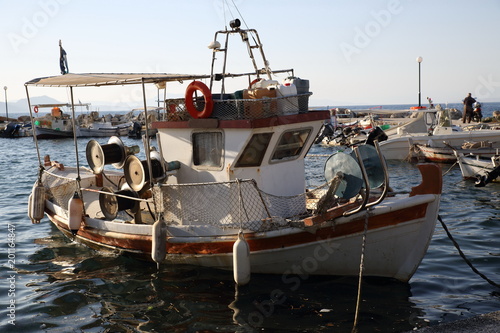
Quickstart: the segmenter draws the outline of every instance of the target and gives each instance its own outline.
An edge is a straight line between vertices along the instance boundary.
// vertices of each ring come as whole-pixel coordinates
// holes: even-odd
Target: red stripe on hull
[[[365,219],[363,217],[351,222],[340,224],[335,224],[320,228],[314,233],[306,231],[298,233],[267,238],[258,236],[253,233],[246,234],[245,237],[252,251],[272,250],[315,242],[320,239],[333,239],[338,237],[347,236],[363,232]],[[151,254],[151,236],[128,234],[98,230],[82,225],[77,233],[80,239],[91,247],[96,248],[96,244],[122,251],[147,254]],[[368,230],[372,231],[380,228],[394,226],[409,221],[425,217],[428,204],[422,204],[407,209],[403,209],[369,217]],[[220,241],[218,242],[192,243],[167,243],[167,254],[188,254],[199,255],[232,253],[234,241]],[[67,234],[72,235],[67,226],[60,217],[48,211],[49,217],[56,226]]]

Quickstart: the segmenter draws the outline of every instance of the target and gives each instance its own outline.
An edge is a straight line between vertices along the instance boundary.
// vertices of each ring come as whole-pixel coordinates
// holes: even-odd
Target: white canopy
[[[210,78],[210,75],[171,74],[161,73],[108,73],[88,73],[78,74],[68,73],[70,74],[48,77],[36,78],[25,83],[25,85],[30,86],[55,87],[71,87],[94,86],[119,85],[132,84],[139,84],[143,82],[148,83],[156,83],[172,81],[180,81]]]

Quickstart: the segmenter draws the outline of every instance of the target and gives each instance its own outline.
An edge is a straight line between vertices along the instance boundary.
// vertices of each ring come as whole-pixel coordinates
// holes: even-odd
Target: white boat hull
[[[115,126],[111,126],[110,124],[102,124],[96,123],[89,127],[81,127],[81,126],[77,128],[76,137],[103,137],[120,136],[124,136],[128,135],[129,130],[133,123],[128,123]]]
[[[410,151],[412,144],[419,144],[423,145],[427,144],[431,141],[433,147],[445,147],[444,141],[453,146],[460,146],[464,143],[473,141],[476,142],[481,141],[500,142],[500,130],[477,130],[473,131],[452,132],[454,134],[440,135],[414,134],[405,136],[395,137],[391,137],[387,140],[379,143],[381,151],[386,159],[403,160],[407,159],[411,153]]]
[[[416,153],[419,157],[423,157],[427,161],[432,162],[449,163],[453,163],[457,161],[456,156],[454,152],[455,151],[464,155],[470,155],[468,154],[478,155],[484,157],[491,157],[499,153],[500,148],[487,147],[475,148],[460,148],[440,147],[442,148],[431,147],[424,145],[415,144]]]
[[[493,171],[498,165],[493,163],[491,158],[482,158],[475,156],[467,157],[462,154],[458,154],[458,160],[461,171],[463,178],[468,179],[477,179],[488,176],[489,172]],[[490,181],[496,182],[500,182],[500,177],[496,177]]]
[[[426,194],[417,191],[408,197],[391,197],[368,212],[364,211],[347,216],[342,216],[344,210],[334,209],[326,216],[312,216],[299,227],[292,226],[265,232],[244,231],[250,250],[251,273],[282,274],[287,281],[294,281],[294,275],[310,274],[319,275],[358,275],[363,234],[366,218],[368,223],[364,264],[364,275],[388,277],[408,282],[425,254],[433,234],[439,206],[440,191],[433,190]],[[233,270],[233,245],[237,238],[239,227],[225,228],[202,224],[198,225],[169,225],[166,246],[166,263],[171,264],[190,264],[228,270]],[[151,261],[152,237],[152,221],[141,224],[126,223],[120,220],[108,221],[99,218],[86,216],[75,238],[95,249],[106,249]],[[68,211],[50,200],[46,202],[46,212],[53,223],[70,238],[74,237],[69,228]],[[84,192],[83,198],[87,215],[95,216],[97,194]],[[90,186],[95,183],[94,175],[82,173],[82,186]],[[60,172],[70,179],[76,173],[73,167]],[[438,166],[429,165],[436,168],[436,177],[440,175]]]

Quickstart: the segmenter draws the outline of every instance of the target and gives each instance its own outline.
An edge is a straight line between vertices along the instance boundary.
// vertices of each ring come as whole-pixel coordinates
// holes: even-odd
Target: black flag
[[[66,51],[63,49],[61,40],[59,41],[60,51],[60,64],[61,74],[63,74],[63,75],[68,73],[68,65],[67,60]]]

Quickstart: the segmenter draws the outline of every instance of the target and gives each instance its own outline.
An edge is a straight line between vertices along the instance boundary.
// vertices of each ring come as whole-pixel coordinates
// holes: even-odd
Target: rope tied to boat
[[[443,176],[447,175],[453,168],[458,162],[458,161],[459,160],[455,161],[451,167],[445,172],[444,171]]]
[[[438,219],[446,233],[448,237],[452,242],[462,258],[468,265],[472,270],[475,273],[485,280],[490,284],[495,287],[500,288],[500,285],[491,280],[482,273],[477,270],[473,265],[467,258],[461,249],[459,245],[449,231],[446,225],[442,219],[440,215],[438,215]]]
[[[358,316],[360,307],[361,299],[362,279],[364,267],[364,255],[366,243],[366,237],[368,229],[369,213],[370,209],[367,209],[365,213],[364,230],[362,240],[361,254],[360,261],[360,266],[358,284],[358,291],[356,303],[355,315],[354,320],[353,327],[351,332],[353,333],[357,332]]]

